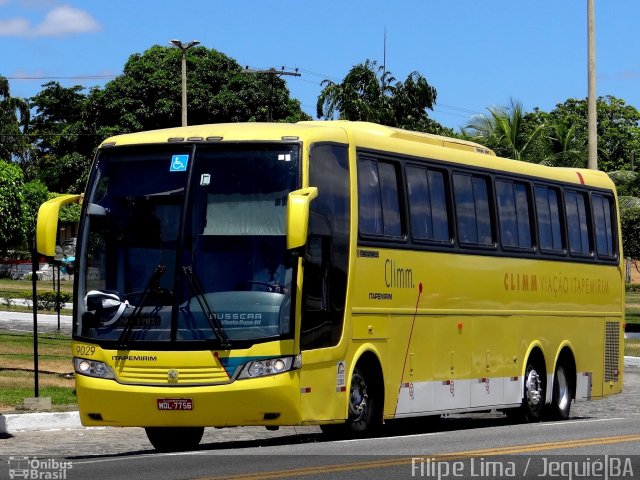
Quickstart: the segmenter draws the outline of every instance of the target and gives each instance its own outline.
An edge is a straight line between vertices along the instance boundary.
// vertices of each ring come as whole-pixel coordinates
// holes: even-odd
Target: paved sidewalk
[[[33,332],[33,313],[27,312],[0,311],[0,330],[7,330],[29,332]],[[44,314],[38,313],[38,332],[58,332],[58,314]],[[60,333],[71,335],[72,319],[71,315],[65,314],[60,314]]]

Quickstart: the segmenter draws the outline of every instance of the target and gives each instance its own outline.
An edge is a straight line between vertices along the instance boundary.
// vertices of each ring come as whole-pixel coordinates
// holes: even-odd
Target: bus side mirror
[[[47,201],[40,206],[38,213],[36,228],[36,252],[47,257],[55,257],[55,252],[56,241],[58,226],[58,216],[60,207],[67,204],[77,202],[81,199],[81,195],[63,195]]]
[[[293,191],[288,194],[287,207],[286,233],[287,239],[287,250],[293,250],[302,247],[306,244],[307,238],[309,220],[310,202],[319,195],[317,187],[309,187]]]

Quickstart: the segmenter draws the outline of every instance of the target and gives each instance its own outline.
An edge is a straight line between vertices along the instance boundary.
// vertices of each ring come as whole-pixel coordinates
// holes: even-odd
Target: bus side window
[[[487,177],[460,173],[453,173],[453,183],[458,232],[458,241],[462,243],[489,246],[494,246],[493,231],[493,223],[488,192]]]
[[[562,223],[560,214],[561,210],[559,202],[560,195],[556,189],[544,186],[536,186],[534,190],[535,194],[536,211],[538,228],[539,245],[541,250],[559,254],[564,253],[565,245],[562,232],[563,232]]]
[[[566,190],[564,194],[567,219],[567,225],[569,237],[569,246],[571,254],[586,255],[590,255],[592,251],[590,228],[588,217],[586,193],[569,190]]]
[[[444,172],[422,168],[423,167],[408,166],[406,171],[411,230],[414,240],[436,242],[450,242],[451,238],[446,197]]]
[[[524,249],[531,249],[533,245],[531,231],[529,198],[527,185],[523,183],[504,180],[495,180],[498,203],[498,207],[500,231],[502,245],[508,247]]]
[[[597,194],[592,194],[592,204],[594,220],[594,224],[596,237],[596,247],[599,258],[611,258],[616,256],[616,250],[614,240],[615,239],[612,223],[612,201],[610,197]]]
[[[382,235],[386,237],[398,238],[402,237],[402,226],[398,185],[398,176],[395,164],[368,159],[358,158],[358,188],[359,210],[359,230],[362,235]]]

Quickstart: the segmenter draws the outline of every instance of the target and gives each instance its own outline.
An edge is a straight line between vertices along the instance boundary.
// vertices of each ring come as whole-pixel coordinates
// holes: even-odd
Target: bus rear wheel
[[[554,377],[552,400],[549,410],[549,415],[552,419],[559,420],[565,420],[569,418],[571,403],[573,396],[572,385],[564,365],[559,364],[556,369]]]
[[[172,452],[193,450],[197,449],[203,435],[204,427],[146,427],[145,431],[150,442],[157,451],[162,452]]]

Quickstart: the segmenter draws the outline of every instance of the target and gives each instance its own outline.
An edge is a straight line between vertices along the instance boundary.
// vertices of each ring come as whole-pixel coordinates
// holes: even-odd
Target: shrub
[[[56,310],[56,300],[61,304],[69,302],[71,298],[71,294],[67,292],[45,291],[47,292],[39,292],[38,297],[37,310]]]
[[[625,289],[626,293],[640,293],[640,284],[636,284],[628,283],[625,285]]]

